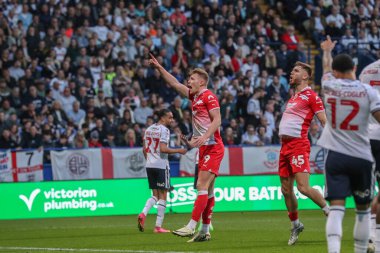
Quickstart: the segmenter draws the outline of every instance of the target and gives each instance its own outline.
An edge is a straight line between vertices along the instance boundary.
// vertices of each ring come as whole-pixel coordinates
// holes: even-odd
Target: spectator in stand
[[[62,128],[65,128],[68,121],[68,119],[67,115],[63,109],[61,107],[61,103],[57,100],[56,100],[53,102],[51,114],[53,115],[54,121],[54,125],[56,125]]]
[[[326,17],[321,14],[321,10],[319,7],[315,7],[313,11],[313,14],[308,23],[307,20],[304,24],[305,28],[306,31],[316,44],[319,45],[320,42],[325,35],[326,34],[326,30],[325,30],[327,26]]]
[[[370,47],[367,35],[365,30],[360,29],[359,34],[357,39],[358,47],[360,53],[364,53],[364,54],[369,52],[370,48]]]
[[[76,135],[72,144],[72,147],[75,148],[88,148],[89,146],[88,142],[85,137],[85,133],[82,131],[78,131],[76,134]]]
[[[37,149],[38,148],[42,148],[42,136],[39,134],[37,129],[36,126],[32,125],[30,128],[29,132],[25,134],[24,138],[21,139],[23,140],[21,144],[22,148],[33,148]]]
[[[128,129],[126,133],[125,133],[123,146],[130,147],[136,147],[141,145],[140,141],[138,139],[134,130],[134,129],[129,128],[131,129]]]
[[[281,84],[279,79],[278,76],[274,76],[272,81],[270,85],[267,87],[266,92],[266,100],[273,99],[274,97],[274,93],[279,93],[283,101],[286,101],[287,95],[287,93],[285,89],[282,84]]]
[[[180,96],[177,96],[174,100],[172,104],[169,108],[169,110],[173,113],[173,117],[177,122],[181,122],[183,118],[183,112],[181,107],[182,103],[182,100]]]
[[[262,116],[267,119],[266,132],[270,134],[267,135],[271,138],[274,130],[275,130],[275,123],[277,118],[275,115],[275,106],[274,108],[275,103],[273,100],[269,100],[265,107],[264,115]]]
[[[100,141],[99,140],[99,135],[97,131],[92,131],[94,132],[91,132],[90,136],[90,140],[88,146],[91,147],[102,147],[102,145]]]
[[[260,99],[263,99],[265,95],[265,91],[263,88],[259,87],[255,89],[254,92],[253,96],[249,99],[247,106],[247,116],[248,114],[247,122],[253,125],[253,126],[257,126],[259,122],[259,120],[262,114],[262,112],[260,104]]]
[[[72,105],[72,109],[69,111],[67,115],[69,120],[73,122],[77,127],[80,126],[80,123],[83,122],[86,116],[86,112],[82,109],[80,109],[80,104],[78,101],[74,101]]]
[[[346,49],[350,47],[351,47],[357,43],[357,39],[352,35],[352,31],[351,29],[347,29],[345,32],[345,35],[341,37],[341,41],[340,42]]]
[[[11,132],[7,129],[3,129],[1,133],[0,142],[0,149],[13,149],[17,148],[17,143],[13,140],[12,140],[11,136]]]
[[[227,127],[224,132],[223,137],[223,144],[226,145],[239,145],[240,143],[239,141],[234,134],[232,129],[231,127]]]
[[[295,29],[293,25],[289,25],[286,30],[286,33],[283,34],[281,38],[283,43],[287,45],[287,49],[290,50],[296,50],[297,48],[297,44],[299,43],[299,39],[297,35],[295,35]]]
[[[257,127],[256,130],[257,133],[254,138],[254,145],[259,146],[269,145],[273,142],[271,142],[271,138],[267,135],[266,128],[266,127],[261,125]]]
[[[257,141],[255,129],[253,125],[249,124],[248,126],[247,124],[247,129],[245,133],[242,136],[241,144],[251,145],[255,145],[256,140]]]
[[[58,141],[56,142],[55,147],[56,148],[65,149],[70,148],[72,144],[69,143],[69,141],[68,136],[64,133],[62,134],[61,134]]]
[[[29,126],[19,131],[25,136],[25,131],[30,131],[30,125],[41,126],[44,137],[43,145],[55,145],[61,134],[67,135],[67,144],[74,145],[74,129],[69,131],[71,122],[82,129],[89,140],[91,131],[97,128],[102,120],[105,129],[111,128],[116,138],[117,145],[128,145],[123,140],[128,128],[133,128],[134,118],[140,116],[140,101],[149,98],[150,102],[144,107],[153,111],[168,107],[176,96],[175,92],[167,87],[158,73],[147,67],[146,55],[151,51],[159,55],[158,60],[182,83],[189,69],[201,66],[209,73],[212,87],[219,96],[226,125],[230,119],[238,127],[232,127],[235,139],[240,139],[241,133],[237,134],[240,125],[246,125],[248,101],[255,86],[264,88],[277,81],[274,76],[278,76],[281,84],[288,90],[286,79],[276,72],[278,68],[286,70],[291,58],[298,55],[288,53],[286,45],[271,45],[266,42],[279,42],[284,38],[285,28],[280,17],[285,17],[281,3],[274,4],[263,16],[256,1],[237,1],[235,6],[226,2],[220,3],[207,1],[203,4],[188,5],[182,0],[172,6],[168,0],[159,5],[155,0],[132,3],[105,1],[102,6],[95,0],[87,4],[75,1],[64,8],[59,7],[53,8],[49,3],[17,5],[15,10],[10,9],[0,14],[0,36],[6,43],[0,43],[0,100],[7,98],[0,109],[7,115],[4,123],[8,128],[19,120]],[[355,19],[355,3],[348,2],[344,12],[352,21],[346,24],[356,30],[358,24],[368,30],[371,26],[368,21],[378,19],[376,9],[363,2]],[[178,120],[178,126],[183,133],[191,133],[191,120],[185,102],[174,110],[182,110],[183,121]],[[138,137],[149,122],[147,117],[135,126],[136,141],[132,145],[141,145]],[[368,38],[374,54],[378,35],[374,30]],[[277,90],[273,94],[277,109],[284,102]],[[310,18],[310,0],[299,14]],[[266,107],[264,99],[259,98],[259,111]],[[107,136],[100,137],[100,142],[106,143]],[[45,125],[51,133],[43,132]],[[124,112],[125,117],[117,118]],[[11,132],[12,138],[18,134]],[[325,7],[321,13],[326,14]],[[238,121],[234,120],[236,114]]]
[[[281,44],[280,48],[276,53],[277,66],[282,69],[285,70],[287,70],[287,60],[289,56],[290,52],[288,50],[288,46],[285,44]]]
[[[319,139],[321,134],[321,130],[320,127],[316,121],[312,121],[308,134],[308,138],[310,142],[311,145],[316,145],[318,140]]]
[[[147,117],[152,116],[153,114],[153,109],[149,107],[146,99],[143,99],[142,98],[140,107],[137,107],[134,111],[134,115],[136,123],[143,125],[147,124],[146,123]]]
[[[107,131],[107,136],[105,140],[104,141],[103,145],[104,147],[108,147],[112,148],[117,146],[115,140],[115,135],[113,131],[109,131],[108,133]]]
[[[302,62],[306,62],[307,57],[306,56],[305,50],[305,46],[303,42],[299,42],[296,46],[296,50],[295,50],[292,52],[290,54],[288,58],[287,64],[287,73],[290,73],[292,69],[292,66],[298,61]]]
[[[71,91],[69,87],[65,87],[62,94],[58,97],[58,101],[60,101],[62,108],[65,112],[67,114],[70,112],[73,106],[73,103],[76,102],[76,98],[72,95],[71,96]]]
[[[331,10],[331,14],[326,17],[326,21],[327,25],[326,30],[326,34],[332,36],[342,36],[344,32],[342,29],[343,26],[345,22],[344,18],[339,12],[339,11],[338,7],[334,6],[333,6]]]

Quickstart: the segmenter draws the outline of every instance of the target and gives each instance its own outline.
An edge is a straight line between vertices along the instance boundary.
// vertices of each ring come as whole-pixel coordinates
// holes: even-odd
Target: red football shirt
[[[299,138],[307,138],[307,135],[310,124],[315,114],[325,110],[322,101],[317,95],[310,87],[306,87],[301,91],[290,98],[286,105],[286,108],[284,112],[280,124],[279,135],[286,135]]]
[[[211,121],[209,113],[211,111],[220,108],[219,104],[218,99],[215,94],[208,90],[209,89],[204,89],[196,96],[189,94],[189,98],[192,102],[192,108],[193,122],[192,120],[193,128],[193,136],[198,137],[204,135],[207,131],[211,124]],[[213,135],[206,141],[204,145],[222,144],[222,139],[220,133],[220,129],[217,129]]]

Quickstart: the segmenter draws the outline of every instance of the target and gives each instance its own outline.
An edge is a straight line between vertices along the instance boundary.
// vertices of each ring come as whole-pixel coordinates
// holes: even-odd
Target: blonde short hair
[[[196,68],[192,70],[189,74],[189,76],[190,76],[194,74],[198,74],[204,81],[205,79],[206,85],[207,86],[209,81],[209,77],[208,73],[204,70],[200,68]]]

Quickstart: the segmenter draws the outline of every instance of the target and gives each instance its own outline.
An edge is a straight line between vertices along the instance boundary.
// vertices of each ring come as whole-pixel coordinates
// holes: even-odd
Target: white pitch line
[[[85,249],[65,248],[49,248],[29,247],[0,247],[0,251],[9,250],[14,250],[19,251],[23,250],[38,251],[59,251],[80,252],[100,252],[121,253],[169,253],[191,253],[191,252],[171,251],[154,251],[134,250],[127,250],[107,249]]]

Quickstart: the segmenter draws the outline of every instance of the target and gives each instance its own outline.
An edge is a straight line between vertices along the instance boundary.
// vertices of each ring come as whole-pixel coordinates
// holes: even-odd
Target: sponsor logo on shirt
[[[210,100],[215,100],[215,97],[211,95],[210,94],[207,98]]]
[[[310,98],[306,95],[301,94],[300,97],[303,101],[304,100],[308,101],[309,99]]]
[[[195,104],[195,105],[199,105],[203,104],[203,101],[202,100],[198,100]]]

